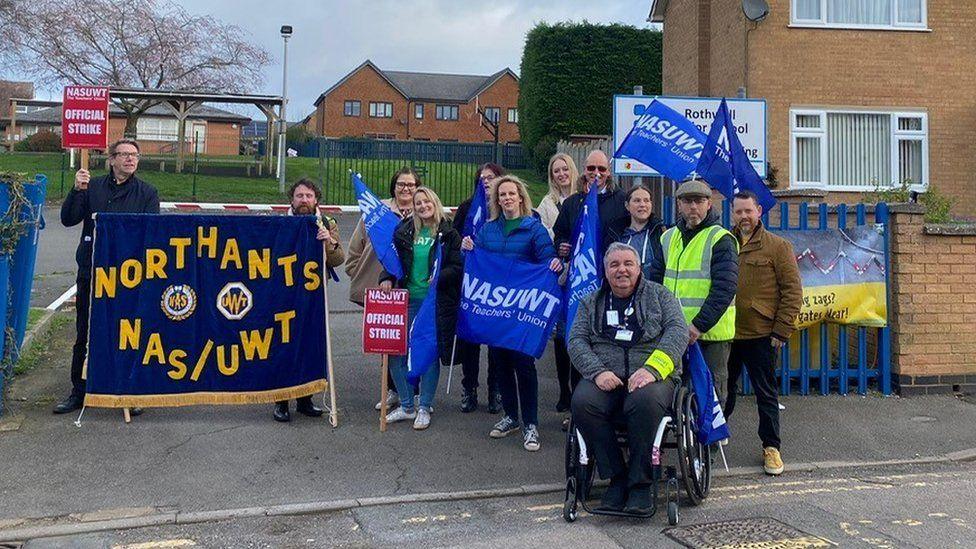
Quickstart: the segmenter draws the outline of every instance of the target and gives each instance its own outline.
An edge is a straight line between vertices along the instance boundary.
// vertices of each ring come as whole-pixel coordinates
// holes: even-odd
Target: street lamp
[[[287,95],[287,47],[288,41],[293,32],[292,26],[288,25],[282,25],[280,29],[280,33],[283,39],[284,48],[283,52],[282,104],[280,109],[278,155],[278,169],[279,191],[283,193],[285,189],[285,179],[286,175],[285,166],[285,160],[287,155],[286,148],[286,143],[287,121],[286,115]]]

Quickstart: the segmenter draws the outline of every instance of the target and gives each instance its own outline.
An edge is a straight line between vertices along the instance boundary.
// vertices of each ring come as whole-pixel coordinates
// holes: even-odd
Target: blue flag
[[[690,374],[698,406],[697,436],[704,444],[708,445],[730,437],[730,432],[714,387],[712,374],[705,361],[697,341],[688,347],[683,358],[684,366]]]
[[[433,363],[439,360],[436,311],[438,282],[441,264],[441,244],[437,241],[434,252],[434,264],[428,291],[420,307],[411,324],[409,335],[407,366],[407,376],[409,380],[415,381],[425,374]]]
[[[655,99],[645,110],[614,155],[615,158],[629,157],[653,168],[659,173],[675,181],[683,181],[696,167],[705,144],[706,136],[695,125],[682,115]]]
[[[573,233],[573,254],[569,267],[566,303],[566,335],[570,333],[579,302],[600,287],[602,276],[602,258],[597,257],[600,247],[598,192],[598,185],[593,182],[585,198],[582,213],[579,217]]]
[[[474,237],[486,222],[488,217],[488,210],[487,195],[484,183],[480,178],[479,182],[475,191],[470,208],[467,213],[464,223],[461,236],[463,237],[468,236]]]
[[[775,204],[775,199],[752,165],[739,139],[725,99],[723,98],[710,129],[705,148],[695,172],[729,200],[741,190],[747,190],[757,194],[759,205],[768,212]]]
[[[394,243],[394,233],[400,221],[399,217],[371,191],[358,174],[351,174],[357,202],[361,211],[365,228],[378,259],[387,272],[399,279],[404,276],[399,258]]]
[[[466,254],[457,329],[458,336],[467,341],[515,350],[539,358],[543,354],[560,312],[560,296],[562,292],[555,273],[548,269],[548,265],[525,262],[481,249],[476,248]]]

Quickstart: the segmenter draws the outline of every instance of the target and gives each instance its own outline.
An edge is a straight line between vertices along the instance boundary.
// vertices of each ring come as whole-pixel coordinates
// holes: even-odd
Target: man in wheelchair
[[[681,360],[688,343],[688,329],[678,300],[663,286],[641,277],[641,262],[637,250],[627,244],[615,243],[609,246],[604,257],[605,282],[600,289],[583,299],[573,323],[568,343],[569,354],[582,379],[574,391],[571,408],[573,421],[592,450],[600,476],[611,481],[599,509],[637,514],[646,513],[652,506],[650,464],[656,430],[663,417],[667,415],[681,378]],[[625,425],[628,433],[629,460],[625,463],[615,434],[616,425]]]

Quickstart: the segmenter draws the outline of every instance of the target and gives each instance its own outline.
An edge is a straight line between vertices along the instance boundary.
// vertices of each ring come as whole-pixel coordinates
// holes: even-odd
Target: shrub
[[[17,143],[14,148],[16,152],[61,152],[62,150],[60,135],[51,131],[40,131]]]

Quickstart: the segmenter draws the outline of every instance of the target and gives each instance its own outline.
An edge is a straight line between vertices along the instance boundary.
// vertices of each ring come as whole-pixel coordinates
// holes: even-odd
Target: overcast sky
[[[288,44],[288,119],[297,121],[310,112],[318,95],[367,58],[383,69],[489,75],[508,66],[518,73],[525,34],[538,22],[579,21],[624,23],[643,28],[651,26],[646,22],[651,0],[584,1],[580,0],[494,0],[487,2],[440,0],[293,0],[288,2],[263,0],[211,0],[205,4],[199,1],[177,0],[190,13],[211,15],[220,20],[241,27],[253,41],[265,47],[272,54],[272,64],[267,67],[265,83],[255,93],[280,94],[282,73],[282,41],[278,30],[283,23],[293,25],[294,33]],[[38,97],[45,98],[50,94],[39,90]],[[60,90],[52,93],[58,99]]]

